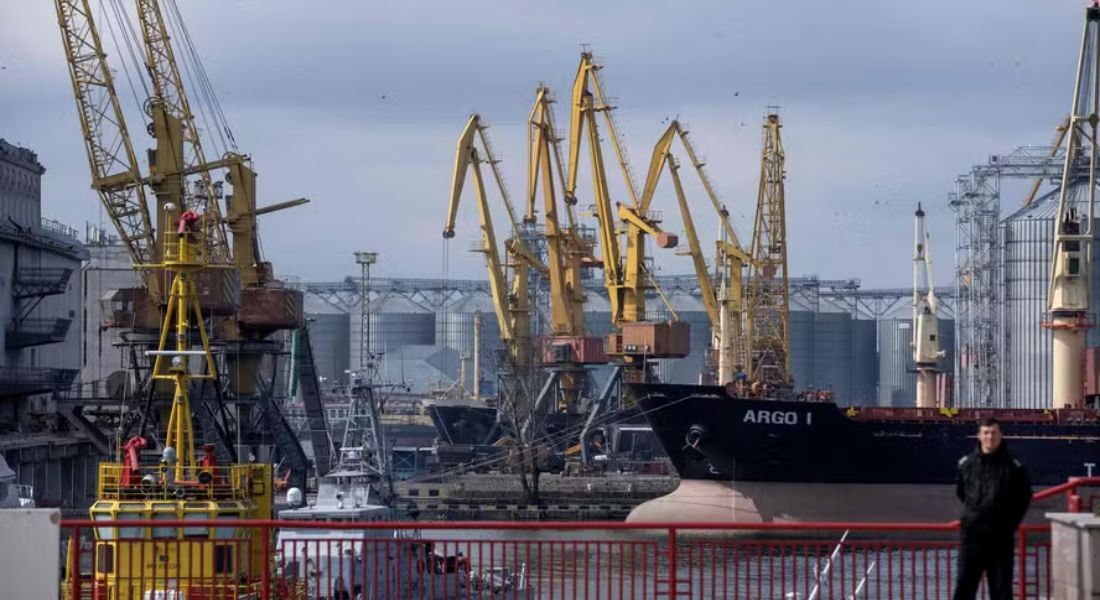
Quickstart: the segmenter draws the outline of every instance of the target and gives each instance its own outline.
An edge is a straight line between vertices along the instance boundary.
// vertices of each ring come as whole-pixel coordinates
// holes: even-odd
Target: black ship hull
[[[680,491],[637,509],[631,520],[765,520],[951,520],[957,511],[953,486],[958,459],[975,449],[976,422],[988,415],[1001,419],[1010,450],[1026,465],[1036,489],[1065,482],[1070,477],[1090,474],[1089,463],[1100,464],[1100,416],[1095,412],[988,410],[944,414],[934,409],[843,409],[831,403],[730,398],[723,387],[635,384],[628,389],[643,410],[682,480]],[[682,505],[699,507],[685,514]]]
[[[467,404],[451,404],[433,403],[428,405],[428,412],[442,442],[454,445],[490,445],[499,439],[501,431],[497,418],[497,410],[491,407]]]

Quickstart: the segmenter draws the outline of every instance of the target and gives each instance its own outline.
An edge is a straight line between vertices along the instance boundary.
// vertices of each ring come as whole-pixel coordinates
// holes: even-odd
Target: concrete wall
[[[0,450],[9,466],[16,472],[18,482],[34,487],[34,497],[39,506],[61,507],[74,516],[82,518],[86,516],[85,508],[95,500],[97,470],[101,456],[90,443],[69,435],[63,436],[48,434],[29,434],[17,440],[0,438]]]
[[[107,395],[106,379],[111,373],[125,369],[128,362],[121,348],[114,345],[121,341],[118,329],[106,330],[102,328],[103,311],[102,298],[112,290],[140,287],[142,283],[137,273],[132,269],[130,257],[126,248],[118,242],[88,245],[89,258],[80,275],[83,288],[83,309],[80,326],[83,335],[80,358],[81,380],[85,386],[85,391],[95,395]]]
[[[1051,591],[1055,600],[1086,600],[1100,597],[1100,518],[1093,514],[1071,513],[1047,513],[1052,523],[1051,550]]]
[[[7,540],[9,544],[0,563],[0,580],[2,587],[0,597],[14,599],[57,598],[60,590],[60,565],[61,553],[59,513],[55,510],[43,509],[0,509],[0,540]]]

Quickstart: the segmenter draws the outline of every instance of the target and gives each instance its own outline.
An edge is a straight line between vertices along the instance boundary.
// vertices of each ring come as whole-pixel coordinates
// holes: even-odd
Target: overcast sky
[[[483,261],[466,250],[479,234],[470,193],[445,264],[442,232],[456,138],[470,112],[484,115],[517,204],[523,192],[524,124],[537,82],[545,81],[558,93],[558,127],[567,125],[568,93],[583,43],[599,57],[638,179],[643,179],[649,152],[671,116],[687,123],[744,243],[749,243],[759,169],[760,124],[766,105],[780,105],[786,154],[790,273],[862,279],[865,286],[906,286],[911,278],[912,210],[923,201],[932,229],[936,280],[948,283],[954,261],[953,216],[945,203],[954,178],[975,163],[1024,143],[1048,144],[1055,125],[1068,108],[1085,3],[1075,0],[967,0],[787,2],[764,1],[668,2],[460,2],[297,0],[177,0],[242,151],[252,155],[259,175],[260,205],[308,195],[313,204],[260,218],[264,249],[279,274],[326,281],[354,272],[353,250],[381,252],[380,276],[483,277]],[[89,176],[52,2],[0,1],[0,137],[35,149],[46,166],[43,213],[75,225],[104,221]],[[680,230],[670,183],[665,180],[653,207],[666,213],[666,230]],[[718,230],[695,186],[691,186],[700,232],[710,241]],[[662,274],[690,272],[689,259],[662,250],[657,263]],[[151,145],[141,126],[130,123],[138,148]],[[627,200],[618,174],[612,173],[614,199]],[[123,99],[133,106],[134,97],[120,74]]]

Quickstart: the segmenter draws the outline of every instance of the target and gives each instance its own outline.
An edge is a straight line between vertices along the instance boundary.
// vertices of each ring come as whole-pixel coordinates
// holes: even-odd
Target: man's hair
[[[980,427],[996,427],[1000,428],[1001,422],[993,417],[985,417],[980,423]]]

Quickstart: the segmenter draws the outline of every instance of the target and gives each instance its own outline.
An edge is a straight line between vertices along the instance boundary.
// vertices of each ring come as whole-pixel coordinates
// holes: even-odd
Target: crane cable
[[[223,154],[230,151],[237,152],[238,148],[236,141],[218,98],[213,85],[197,51],[188,27],[180,12],[176,0],[164,0],[169,8],[167,19],[177,33],[177,39],[183,40],[181,46],[185,54],[184,65],[189,77],[194,73],[193,80],[198,82],[200,110],[209,110],[212,114],[211,118],[215,123],[214,129],[217,134],[222,146]]]
[[[103,0],[99,0],[100,10],[104,14],[110,36],[118,52],[123,56],[122,69],[136,106],[140,108],[144,104],[137,94],[137,87],[134,83],[134,79],[139,80],[147,99],[151,95],[146,81],[140,74],[144,63],[138,59],[135,47],[138,43],[136,33],[133,29],[125,8],[120,4],[120,0],[110,0],[111,11],[109,12]],[[125,58],[128,54],[135,70],[139,76],[133,77]],[[118,21],[118,27],[121,31],[121,36],[125,44],[119,43],[119,35],[115,30],[114,21]],[[114,12],[114,19],[111,18],[110,12]]]

